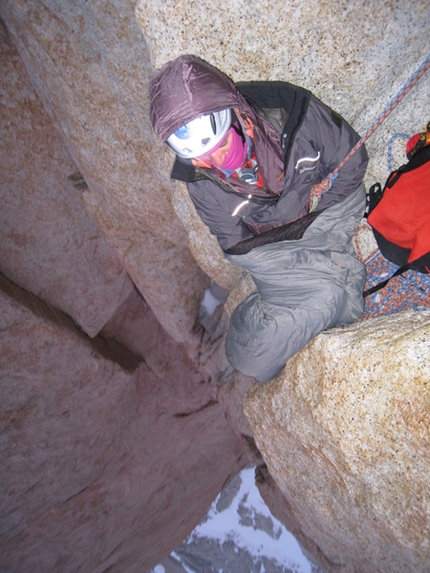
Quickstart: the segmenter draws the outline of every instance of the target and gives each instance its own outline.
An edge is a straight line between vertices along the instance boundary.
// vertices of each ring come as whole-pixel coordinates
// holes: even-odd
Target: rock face
[[[0,233],[0,270],[14,282],[70,316],[91,336],[96,335],[134,288],[119,257],[108,243],[85,208],[81,199],[82,189],[85,185],[69,153],[37,96],[20,58],[11,43],[4,28],[0,25],[2,84],[1,136],[0,142],[3,165],[3,175],[0,185],[1,214]]]
[[[252,432],[257,436],[271,475],[261,469],[261,486],[303,543],[328,569],[367,572],[387,571],[383,562],[421,572],[428,549],[424,528],[419,546],[419,527],[428,527],[428,491],[420,480],[425,473],[428,404],[418,377],[410,384],[369,362],[366,396],[355,377],[361,366],[347,349],[377,335],[366,324],[334,334],[324,333],[314,344],[335,340],[342,363],[330,358],[340,382],[326,375],[317,355],[309,361],[308,349],[290,364],[284,377],[265,388],[256,388],[248,401],[249,420],[243,415],[242,398],[254,381],[230,372],[222,346],[229,313],[255,287],[249,276],[225,261],[215,239],[198,218],[183,186],[168,179],[172,156],[153,135],[149,121],[148,78],[154,68],[186,51],[209,59],[237,80],[280,79],[303,85],[340,112],[363,134],[427,55],[427,1],[371,6],[367,0],[345,3],[322,0],[218,3],[126,0],[59,2],[55,0],[3,0],[0,4],[1,103],[0,260],[1,281],[0,382],[2,570],[18,573],[56,571],[141,573],[163,559],[194,527],[225,482],[246,463],[262,463]],[[385,179],[386,147],[393,132],[419,132],[427,122],[430,74],[426,75],[367,144],[371,159],[367,183]],[[380,347],[399,348],[394,364],[409,364],[420,345],[414,337],[424,314],[401,321],[405,336],[396,338],[397,323],[385,322]],[[231,291],[218,323],[206,333],[196,321],[200,301],[211,280]],[[289,409],[289,392],[303,418],[294,431],[309,443],[298,452],[296,439],[288,441],[291,455],[285,456],[285,419],[270,406],[270,396],[280,395]],[[264,440],[264,427],[279,429]]]
[[[293,519],[300,524],[301,535],[312,540],[322,554],[318,561],[325,570],[330,572],[427,573],[430,561],[430,522],[429,505],[430,389],[430,313],[411,312],[367,321],[347,328],[324,332],[288,362],[284,372],[267,385],[253,387],[246,396],[245,409],[256,441],[270,472],[287,502],[290,524]],[[281,510],[277,505],[275,515]]]
[[[0,12],[37,93],[85,183],[82,199],[97,225],[119,257],[125,269],[162,324],[176,340],[185,341],[193,327],[201,294],[209,282],[192,258],[185,233],[172,208],[169,191],[169,170],[162,157],[151,154],[154,137],[149,123],[147,85],[151,69],[145,44],[135,20],[133,2],[126,0],[110,2],[108,10],[104,2],[62,5],[56,2],[3,2]]]
[[[90,339],[77,328],[69,318],[0,277],[0,448],[2,460],[0,499],[0,570],[17,573],[57,571],[64,573],[75,571],[101,573],[107,570],[118,573],[147,571],[174,549],[197,524],[226,481],[247,462],[244,446],[229,426],[216,395],[216,386],[187,355],[182,346],[168,337],[137,293],[130,297],[108,328],[120,340],[124,331],[134,338],[134,352],[107,336]]]

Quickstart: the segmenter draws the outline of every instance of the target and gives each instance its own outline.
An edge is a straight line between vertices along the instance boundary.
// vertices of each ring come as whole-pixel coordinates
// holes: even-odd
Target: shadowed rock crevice
[[[105,359],[115,362],[126,372],[133,373],[144,360],[140,355],[132,351],[122,344],[111,338],[105,338],[99,335],[93,338],[91,338],[78,327],[71,317],[41,300],[31,293],[14,284],[10,281],[0,272],[0,291],[12,298],[12,299],[29,310],[36,316],[44,320],[51,322],[60,328],[66,328],[70,333],[86,342],[91,348],[96,353]]]
[[[176,418],[185,418],[191,415],[192,415],[198,414],[209,408],[218,404],[219,403],[215,400],[211,400],[205,404],[199,408],[199,409],[187,412],[183,412],[175,413],[172,415]]]
[[[0,569],[13,571],[82,570],[143,571],[162,560],[197,524],[225,482],[248,462],[241,442],[228,427],[221,405],[214,402],[215,388],[200,384],[200,375],[182,348],[159,330],[155,354],[146,346],[146,357],[154,370],[142,361],[133,373],[95,351],[91,339],[78,330],[71,320],[4,280],[0,292],[0,356],[1,424],[0,443],[3,457],[1,499],[2,538],[0,556]],[[212,401],[213,405],[187,417],[175,418],[173,413],[190,406],[197,411]],[[139,318],[139,330],[145,332],[148,326]],[[163,347],[169,355],[169,362],[161,360]]]

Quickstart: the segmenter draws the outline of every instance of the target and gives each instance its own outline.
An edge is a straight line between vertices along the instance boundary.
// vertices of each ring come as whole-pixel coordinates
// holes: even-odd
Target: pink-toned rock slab
[[[125,269],[163,326],[176,340],[185,341],[193,327],[198,310],[199,300],[210,281],[196,264],[189,249],[187,236],[172,206],[168,163],[164,160],[167,151],[152,153],[155,140],[149,120],[148,78],[152,68],[141,31],[136,22],[133,2],[126,0],[112,0],[107,7],[105,2],[60,4],[33,0],[2,2],[0,12],[38,95],[89,188],[82,194],[86,207],[111,246],[115,249]]]
[[[11,44],[4,27],[0,25],[0,40],[2,44],[0,55],[2,98],[0,129],[0,153],[2,157],[2,176],[0,182],[0,270],[16,283],[70,315],[91,336],[95,336],[130,293],[134,287],[118,256],[101,233],[83,205],[81,197],[82,191],[74,185],[70,177],[76,175],[78,170],[42,105],[27,75],[20,58]]]
[[[118,363],[98,353],[97,345],[76,328],[70,320],[3,280],[0,291],[0,444],[2,464],[0,494],[1,517],[0,570],[18,573],[57,571],[143,573],[159,562],[184,539],[201,519],[227,479],[246,463],[242,442],[234,435],[216,398],[216,387],[201,377],[182,347],[159,331],[154,357],[144,339],[155,334],[152,321],[141,320],[142,345],[149,352],[134,373],[124,371]]]

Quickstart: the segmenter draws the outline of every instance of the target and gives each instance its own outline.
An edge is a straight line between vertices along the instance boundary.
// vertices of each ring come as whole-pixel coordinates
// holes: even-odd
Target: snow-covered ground
[[[318,567],[306,558],[293,535],[287,531],[283,525],[273,517],[260,495],[254,481],[254,468],[244,469],[214,501],[207,515],[191,534],[164,562],[153,569],[153,573],[319,573]]]

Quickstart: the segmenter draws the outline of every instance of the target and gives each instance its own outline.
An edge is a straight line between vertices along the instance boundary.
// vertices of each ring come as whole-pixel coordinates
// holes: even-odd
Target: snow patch
[[[213,314],[215,310],[221,303],[211,292],[210,289],[207,289],[204,294],[204,297],[201,303],[201,305],[204,309],[209,317]]]
[[[314,573],[320,569],[308,560],[294,536],[271,513],[263,500],[255,483],[254,468],[248,468],[241,471],[217,497],[202,521],[166,561],[173,559],[181,567],[184,573],[223,573],[256,571],[263,573],[269,570],[273,573],[277,572],[302,573]],[[155,569],[151,573],[166,573]],[[225,565],[220,568],[222,561]]]
[[[228,538],[233,539],[236,545],[247,550],[255,557],[265,557],[276,560],[279,564],[289,568],[298,573],[312,573],[311,564],[304,555],[296,539],[277,519],[273,517],[255,485],[254,468],[242,470],[239,475],[241,482],[239,491],[233,499],[231,505],[221,511],[217,511],[217,503],[219,496],[212,505],[208,513],[206,520],[196,527],[190,537],[204,537],[215,538],[221,543]],[[257,525],[263,520],[267,526],[262,528]],[[244,519],[244,514],[249,519]]]

